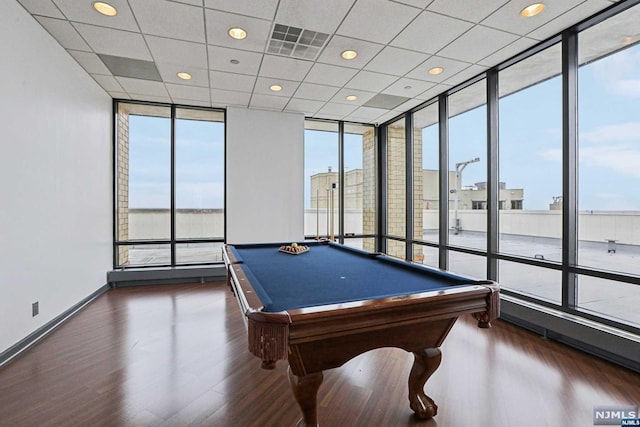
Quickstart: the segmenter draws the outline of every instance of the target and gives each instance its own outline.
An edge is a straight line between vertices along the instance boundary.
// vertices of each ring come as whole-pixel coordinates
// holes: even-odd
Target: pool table
[[[230,245],[222,247],[228,282],[242,310],[248,330],[248,345],[250,352],[262,360],[262,368],[273,369],[277,360],[289,360],[288,374],[294,396],[303,414],[297,426],[316,426],[318,422],[316,404],[318,390],[322,382],[324,370],[339,367],[357,355],[380,347],[398,347],[414,354],[414,363],[408,379],[410,408],[421,418],[428,419],[437,414],[437,404],[424,393],[424,384],[441,363],[441,353],[439,348],[458,317],[464,314],[472,314],[481,328],[490,327],[490,322],[499,316],[499,288],[496,282],[473,279],[410,263],[377,253],[371,253],[330,242],[302,242],[309,248],[308,252],[294,255],[278,251],[282,243]]]

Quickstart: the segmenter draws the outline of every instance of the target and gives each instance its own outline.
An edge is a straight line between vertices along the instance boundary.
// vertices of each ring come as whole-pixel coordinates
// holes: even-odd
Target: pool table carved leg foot
[[[289,381],[293,391],[294,396],[303,414],[303,418],[297,423],[297,427],[318,427],[317,412],[317,392],[323,380],[323,372],[314,373],[299,377],[294,374],[289,367],[288,371]]]
[[[409,376],[409,399],[411,408],[420,419],[429,419],[437,414],[437,406],[433,400],[424,393],[424,386],[427,380],[439,366],[441,362],[441,352],[439,348],[430,348],[413,353],[415,358],[414,363]]]

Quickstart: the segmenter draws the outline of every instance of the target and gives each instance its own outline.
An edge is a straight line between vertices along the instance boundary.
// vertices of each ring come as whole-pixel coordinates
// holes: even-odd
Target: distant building
[[[337,183],[334,192],[334,207],[337,208],[338,192],[338,173],[332,171],[330,167],[328,172],[319,173],[311,176],[311,208],[326,208],[328,199],[331,193],[332,184]],[[480,182],[470,186],[462,186],[458,191],[458,208],[462,210],[483,210],[487,208],[487,182]],[[345,172],[345,194],[344,199],[345,209],[362,209],[362,193],[363,173],[361,168]],[[426,169],[422,171],[423,189],[423,200],[422,209],[439,209],[438,171]],[[505,182],[499,182],[499,209],[504,210],[523,210],[524,189],[508,189]],[[455,176],[455,171],[449,171],[449,204],[452,209],[454,205],[456,192],[454,188],[456,183]]]

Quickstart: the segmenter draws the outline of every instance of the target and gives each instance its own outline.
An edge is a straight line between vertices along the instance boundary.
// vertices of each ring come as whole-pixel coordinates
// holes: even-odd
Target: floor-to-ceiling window
[[[487,243],[487,133],[486,80],[483,79],[449,96],[449,197],[449,241],[450,245],[486,252]],[[452,271],[480,278],[486,277],[486,257],[459,251],[449,251],[449,266]]]
[[[386,233],[388,237],[386,241],[386,254],[405,259],[406,251],[405,245],[406,231],[406,137],[406,130],[405,119],[403,118],[392,123],[387,126],[386,157],[386,168],[387,172],[385,205],[386,209]]]
[[[585,268],[627,276],[640,276],[640,40],[640,6],[636,6],[579,33],[578,46],[580,68],[578,74],[579,126],[578,189],[578,264]],[[640,325],[640,285],[631,283],[633,278],[597,276],[586,273],[577,275],[577,308],[626,323]]]
[[[558,43],[499,72],[499,187],[498,191],[499,215],[499,253],[543,261],[562,262],[562,256],[562,67],[561,44]],[[562,276],[560,270],[524,264],[506,260],[499,260],[499,281],[503,287],[560,304],[562,292]]]
[[[440,156],[439,147],[439,102],[435,102],[414,113],[413,117],[414,137],[414,159],[420,163],[418,170],[414,172],[413,185],[414,209],[420,209],[422,222],[414,225],[414,240],[437,245],[439,241],[439,211],[440,207],[439,184],[439,160]],[[414,244],[413,251],[414,261],[437,268],[439,264],[438,248],[434,246]]]
[[[116,162],[115,166],[116,182],[115,194],[116,206],[115,267],[138,267],[212,263],[221,261],[221,245],[224,240],[224,113],[219,111],[135,103],[117,102]]]
[[[376,158],[375,151],[377,147],[375,139],[376,134],[374,126],[349,123],[344,123],[343,141],[344,163],[343,167],[344,209],[344,244],[369,251],[375,251],[376,218]]]
[[[338,123],[321,121],[305,120],[304,143],[304,232],[305,236],[335,238],[339,233],[339,213],[340,209],[339,202],[339,142]]]

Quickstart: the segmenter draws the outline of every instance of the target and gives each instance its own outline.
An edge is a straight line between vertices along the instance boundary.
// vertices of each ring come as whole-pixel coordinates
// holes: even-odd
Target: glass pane
[[[196,243],[176,244],[176,263],[180,264],[193,263],[211,263],[222,262],[222,242],[213,242],[209,243]]]
[[[486,109],[486,81],[483,80],[449,96],[450,121],[449,126],[449,150],[450,224],[449,239],[451,245],[462,246],[478,249],[486,250],[487,168],[486,154],[487,150],[486,133],[487,120]]]
[[[440,205],[439,190],[439,142],[438,105],[437,101],[414,114],[414,158],[421,163],[414,176],[414,206],[419,212],[422,218],[422,223],[414,225],[414,239],[435,242],[439,242],[439,209]]]
[[[529,257],[561,261],[562,257],[562,105],[561,46],[557,44],[500,72],[499,171],[499,252]]]
[[[170,141],[171,131],[170,108],[121,103],[118,107],[117,153],[117,205],[118,241],[150,239],[170,239],[170,170],[171,152]],[[122,247],[121,258],[128,259],[126,247]]]
[[[176,214],[176,238],[224,238],[224,122],[220,120],[221,113],[214,111],[176,109],[177,118],[175,125],[176,140],[175,145]]]
[[[633,274],[640,274],[640,198],[637,193],[640,182],[640,112],[638,104],[640,73],[640,46],[637,35],[640,31],[640,7],[636,6],[580,33],[579,42],[580,60],[582,64],[579,69],[579,201],[578,236],[579,242],[578,261],[580,265]],[[625,290],[629,291],[633,287],[627,286]]]
[[[306,120],[305,125],[304,141],[305,147],[305,170],[304,174],[305,184],[304,204],[305,208],[304,225],[305,236],[335,237],[338,233],[338,221],[339,203],[338,184],[339,179],[338,168],[338,123],[318,122]]]
[[[578,277],[578,306],[579,308],[612,318],[619,321],[640,326],[640,310],[637,309],[640,305],[640,286],[632,284],[580,275]]]
[[[161,265],[166,266],[171,264],[171,248],[169,244],[151,244],[149,245],[138,244],[129,246],[128,245],[127,258],[121,258],[119,265],[128,267],[156,265]]]
[[[403,118],[387,126],[387,198],[386,202],[387,216],[387,234],[391,236],[395,236],[403,238],[406,236],[406,167],[405,146],[406,142],[405,127],[405,120]],[[400,245],[396,242],[387,246],[387,253],[393,256],[404,258],[405,252],[404,242]]]
[[[546,300],[557,304],[561,304],[562,284],[562,275],[561,271],[507,261],[499,260],[499,282],[501,287]]]
[[[386,239],[387,250],[385,254],[401,259],[405,259],[406,252],[405,248],[406,248],[405,242],[391,239]]]
[[[370,252],[373,252],[375,247],[375,238],[346,238],[343,245],[363,250]]]
[[[375,198],[376,194],[375,145],[375,128],[367,125],[345,124],[344,129],[344,224],[345,236],[363,234],[375,234],[376,214]],[[373,245],[365,250],[374,251]]]
[[[428,246],[418,245],[413,244],[413,249],[414,257],[413,261],[418,263],[432,267],[437,268],[439,267],[439,255],[438,257],[439,249]]]
[[[474,255],[453,251],[449,251],[449,271],[462,275],[469,276],[478,279],[486,279],[486,272],[487,264],[486,257]]]

